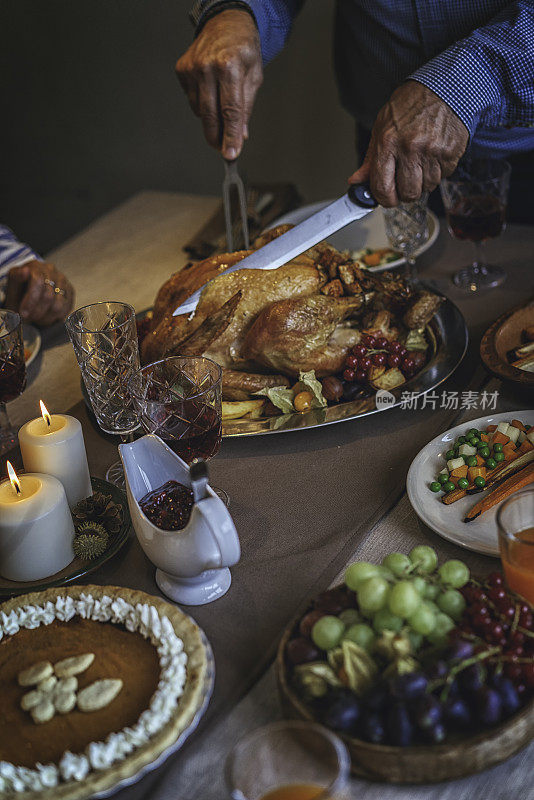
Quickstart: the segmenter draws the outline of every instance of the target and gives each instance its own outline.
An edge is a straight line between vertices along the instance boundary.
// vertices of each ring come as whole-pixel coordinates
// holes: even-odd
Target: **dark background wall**
[[[43,253],[89,223],[92,219],[139,190],[151,189],[218,194],[222,177],[220,157],[205,144],[199,123],[190,111],[173,71],[174,62],[193,38],[185,0],[0,0],[0,81],[2,114],[0,128],[0,219],[11,225],[21,237]],[[241,170],[252,181],[293,181],[308,201],[340,194],[355,163],[353,122],[339,105],[331,67],[331,31],[333,4],[322,0],[308,0],[285,52],[268,68],[251,126],[251,137],[241,161]]]

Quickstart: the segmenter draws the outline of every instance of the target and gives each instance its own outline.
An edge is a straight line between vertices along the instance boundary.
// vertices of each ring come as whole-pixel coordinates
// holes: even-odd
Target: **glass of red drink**
[[[4,454],[17,444],[17,436],[9,421],[6,408],[6,404],[22,394],[26,385],[26,372],[21,319],[18,313],[7,310],[0,310],[0,455]]]
[[[498,237],[505,229],[505,218],[511,168],[507,161],[496,159],[474,159],[463,161],[449,178],[442,180],[440,187],[450,233],[457,239],[471,241],[476,249],[473,263],[454,274],[452,279],[454,284],[460,288],[471,292],[494,287],[503,283],[506,278],[506,273],[501,267],[488,264],[485,259],[483,243],[488,239]]]
[[[222,420],[221,397],[222,370],[220,366],[208,358],[200,357],[172,356],[145,366],[134,373],[129,385],[140,423],[147,433],[158,435],[173,451],[189,464],[196,458],[208,460],[219,452],[222,436]]]
[[[507,584],[514,591],[526,599],[529,603],[534,605],[534,488],[528,488],[513,495],[500,506],[497,515],[501,560]]]

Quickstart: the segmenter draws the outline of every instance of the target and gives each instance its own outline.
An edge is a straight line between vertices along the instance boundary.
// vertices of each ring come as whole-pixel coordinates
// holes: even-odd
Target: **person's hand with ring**
[[[73,307],[74,299],[74,289],[64,274],[52,264],[36,260],[31,260],[22,265],[11,268],[8,274],[5,303],[6,307],[19,311],[25,321],[43,326],[48,326],[64,319]]]

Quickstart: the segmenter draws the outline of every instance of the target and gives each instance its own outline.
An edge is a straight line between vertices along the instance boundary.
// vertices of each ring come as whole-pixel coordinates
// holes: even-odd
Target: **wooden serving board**
[[[464,777],[491,767],[509,758],[528,744],[534,736],[534,698],[525,707],[504,722],[481,733],[464,737],[459,736],[449,742],[438,745],[420,745],[408,747],[377,745],[337,732],[346,745],[351,756],[351,770],[354,775],[368,780],[391,783],[411,783],[415,784],[434,783]],[[279,645],[275,667],[281,704],[286,716],[311,722],[318,722],[311,710],[299,697],[290,684],[285,655],[287,643],[295,633],[303,613],[289,625],[284,633]]]

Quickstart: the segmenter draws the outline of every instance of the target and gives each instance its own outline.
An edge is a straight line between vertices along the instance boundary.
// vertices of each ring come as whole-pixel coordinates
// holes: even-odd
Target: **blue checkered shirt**
[[[453,109],[468,129],[472,147],[482,155],[504,155],[519,151],[534,149],[534,0],[352,0],[337,0],[334,57],[342,102],[361,124],[370,129],[378,111],[395,88],[407,79],[416,80],[431,89]],[[304,0],[241,0],[254,16],[259,30],[264,62],[270,61],[282,48],[290,32],[292,23]],[[192,12],[194,24],[201,24],[204,17],[232,0],[197,0]]]

